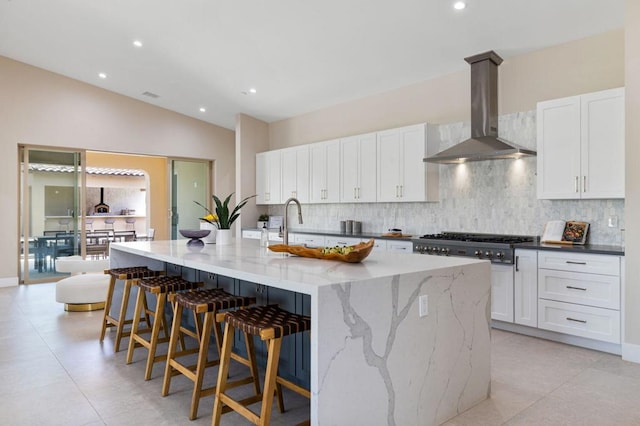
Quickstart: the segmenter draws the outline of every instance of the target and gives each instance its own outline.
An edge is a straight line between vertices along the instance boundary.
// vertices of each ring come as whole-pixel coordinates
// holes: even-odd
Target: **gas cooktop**
[[[531,236],[511,235],[493,234],[471,233],[449,232],[445,232],[438,234],[426,234],[418,238],[420,239],[439,240],[448,241],[455,241],[478,242],[486,243],[509,244],[514,244],[534,241],[535,237]]]

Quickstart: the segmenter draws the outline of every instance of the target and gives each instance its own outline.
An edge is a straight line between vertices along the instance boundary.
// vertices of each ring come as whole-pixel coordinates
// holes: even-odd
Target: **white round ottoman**
[[[106,297],[110,279],[109,275],[104,274],[104,270],[109,268],[109,260],[105,259],[95,260],[84,259],[80,256],[70,256],[56,259],[56,270],[59,272],[67,272],[75,274],[56,282],[56,301],[65,304],[65,311],[90,311],[102,309],[104,308]]]

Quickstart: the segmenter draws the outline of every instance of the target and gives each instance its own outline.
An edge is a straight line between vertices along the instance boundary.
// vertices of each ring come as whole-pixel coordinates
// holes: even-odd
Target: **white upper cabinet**
[[[624,87],[582,95],[542,102],[537,104],[537,181],[538,199],[571,199],[624,198],[624,145],[625,137]]]
[[[438,197],[437,172],[439,166],[424,162],[423,158],[427,156],[427,124],[421,124],[377,132],[377,202],[402,202],[437,201]]]
[[[256,154],[256,204],[277,204],[281,203],[281,150],[271,151]]]
[[[300,203],[309,203],[309,187],[310,183],[309,178],[310,174],[309,167],[309,145],[303,145],[282,150],[282,162],[281,166],[282,184],[281,202],[285,202],[288,198],[293,197],[297,198]]]
[[[340,167],[340,184],[341,186],[340,197],[341,202],[376,202],[376,133],[368,133],[370,134],[358,135],[340,139],[341,158]]]
[[[334,140],[317,143],[310,145],[310,188],[309,203],[338,203],[340,200],[340,140]]]

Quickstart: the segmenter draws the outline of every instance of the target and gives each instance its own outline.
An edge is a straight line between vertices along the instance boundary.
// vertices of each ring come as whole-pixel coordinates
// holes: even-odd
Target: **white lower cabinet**
[[[538,272],[537,251],[516,249],[515,254],[514,289],[514,323],[533,327],[537,327],[538,320],[537,316],[538,312]]]
[[[510,322],[514,322],[514,284],[513,265],[493,264],[491,266],[491,319],[496,320]]]
[[[538,251],[538,327],[544,329],[607,342],[619,344],[621,340],[620,291],[621,287],[620,256],[576,253],[569,252],[559,253],[548,251]]]

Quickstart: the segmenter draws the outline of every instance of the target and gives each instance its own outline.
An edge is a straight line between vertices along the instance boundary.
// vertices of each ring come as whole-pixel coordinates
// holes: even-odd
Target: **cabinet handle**
[[[576,287],[572,286],[566,286],[567,289],[572,289],[584,291],[587,291],[587,289],[585,288]]]
[[[587,180],[586,174],[584,177],[583,175],[583,186],[582,190],[583,192],[587,192],[587,188],[586,184]]]
[[[359,200],[360,196],[360,187],[357,187],[357,197]]]
[[[579,176],[575,176],[575,192],[578,193],[579,191]]]
[[[400,198],[403,198],[403,185],[400,185]]]
[[[519,263],[518,265],[519,260],[519,256],[516,256],[515,259],[515,271],[518,272],[519,270]]]
[[[357,199],[357,189],[358,188],[354,187],[354,199]]]
[[[588,322],[586,320],[582,320],[576,319],[570,317],[566,317],[566,320],[570,321],[577,322],[585,324]]]
[[[568,261],[565,262],[568,264],[583,265],[587,265],[587,262]]]
[[[265,198],[268,202],[270,199],[270,193],[268,192],[266,193],[265,194]]]
[[[395,195],[397,199],[399,196],[399,187],[400,186],[396,185],[396,193]]]

